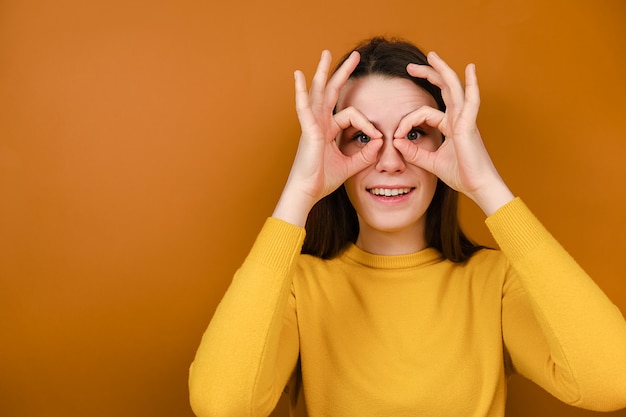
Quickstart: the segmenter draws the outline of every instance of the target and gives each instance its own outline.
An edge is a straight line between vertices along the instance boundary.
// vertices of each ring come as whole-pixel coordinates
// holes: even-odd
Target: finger
[[[476,68],[474,64],[470,64],[466,66],[465,75],[466,82],[465,95],[465,100],[466,104],[464,107],[462,115],[466,120],[475,122],[477,118],[480,105],[480,94],[476,72]]]
[[[462,97],[463,86],[459,77],[455,71],[438,55],[434,52],[428,52],[428,63],[440,74],[445,86],[447,86],[452,89],[456,93],[462,93],[460,94]]]
[[[306,80],[304,75],[302,71],[296,70],[294,73],[295,95],[296,103],[296,109],[300,110],[308,107],[309,101],[309,97],[308,93],[306,89]]]
[[[443,81],[442,94],[445,94],[446,103],[447,107],[452,106],[452,112],[454,118],[463,108],[465,93],[463,89],[463,85],[456,72],[442,59],[434,52],[430,52],[428,55],[428,63],[440,74]]]
[[[323,105],[324,99],[324,93],[332,58],[331,53],[327,50],[323,50],[317,68],[311,83],[311,87],[309,95],[311,104],[313,108],[317,108]]]
[[[424,124],[441,130],[444,127],[442,123],[445,117],[445,113],[437,109],[435,109],[429,106],[423,106],[406,115],[401,119],[397,128],[394,134],[394,138],[404,138],[409,132],[413,128]],[[445,135],[447,132],[441,132]]]
[[[357,51],[353,51],[339,68],[335,72],[331,77],[327,85],[325,95],[325,105],[326,109],[333,109],[337,102],[340,91],[360,61],[360,55]]]
[[[377,161],[379,152],[383,144],[383,139],[377,139],[371,141],[358,152],[351,156],[347,157],[346,167],[347,165],[347,177],[350,177],[372,165]]]
[[[315,120],[311,112],[310,105],[309,94],[306,87],[306,82],[304,74],[300,70],[294,71],[295,88],[296,110],[302,128],[305,129],[306,126],[310,126],[315,124]]]
[[[425,79],[432,84],[440,88],[443,100],[447,110],[452,117],[456,116],[460,111],[458,106],[463,106],[461,95],[457,95],[451,94],[451,88],[446,83],[442,75],[436,70],[430,66],[411,63],[407,65],[407,72],[413,77]]]
[[[438,73],[435,69],[428,65],[411,63],[407,65],[407,72],[413,77],[426,79],[428,81],[441,89],[444,85],[443,77]]]
[[[334,115],[334,119],[336,123],[341,130],[344,130],[351,126],[361,131],[372,139],[382,138],[382,133],[376,129],[376,128],[363,114],[353,107],[349,107],[342,110]]]
[[[462,110],[464,103],[464,91],[460,80],[454,71],[434,52],[428,53],[428,61],[430,65],[421,65],[412,63],[407,65],[407,72],[414,77],[423,78],[441,89],[443,99],[450,114],[455,119]]]
[[[410,164],[426,170],[434,174],[434,155],[436,151],[430,151],[414,144],[409,141],[401,139],[394,139],[393,144],[396,149],[401,153],[405,161]]]

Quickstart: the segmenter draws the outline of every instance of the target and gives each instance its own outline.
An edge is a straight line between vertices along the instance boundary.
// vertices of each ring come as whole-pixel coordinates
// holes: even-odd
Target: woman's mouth
[[[405,195],[411,192],[415,188],[380,188],[376,187],[378,188],[373,188],[367,189],[368,192],[376,196],[383,197],[395,197]]]

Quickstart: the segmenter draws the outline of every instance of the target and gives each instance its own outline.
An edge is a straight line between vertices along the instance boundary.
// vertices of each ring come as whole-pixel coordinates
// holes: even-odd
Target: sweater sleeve
[[[267,416],[272,412],[297,362],[299,351],[295,304],[291,290],[292,275],[304,238],[304,230],[285,222],[270,217],[264,225],[244,263],[236,273],[230,286],[217,308],[209,325],[203,336],[189,373],[190,403],[198,417],[209,416]]]
[[[564,402],[580,407],[600,411],[609,411],[626,407],[626,323],[618,308],[614,306],[601,290],[531,213],[521,200],[516,199],[487,219],[486,223],[512,267],[512,272],[504,284],[502,320],[504,342],[515,371],[530,379]]]

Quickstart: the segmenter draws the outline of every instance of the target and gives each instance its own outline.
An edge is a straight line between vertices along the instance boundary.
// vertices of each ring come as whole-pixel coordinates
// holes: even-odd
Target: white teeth
[[[368,191],[371,193],[378,196],[387,196],[385,197],[396,196],[406,194],[410,192],[412,188],[396,188],[392,189],[380,188],[373,188]]]

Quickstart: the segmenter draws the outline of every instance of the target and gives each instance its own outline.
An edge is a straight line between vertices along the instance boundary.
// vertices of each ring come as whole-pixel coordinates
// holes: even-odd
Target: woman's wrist
[[[514,199],[515,197],[506,184],[499,178],[495,181],[468,196],[478,205],[487,217],[491,216],[493,214],[499,209]]]
[[[277,204],[272,215],[272,217],[279,219],[299,227],[304,228],[309,213],[315,202],[310,196],[297,190],[292,190],[288,187],[285,187]]]

